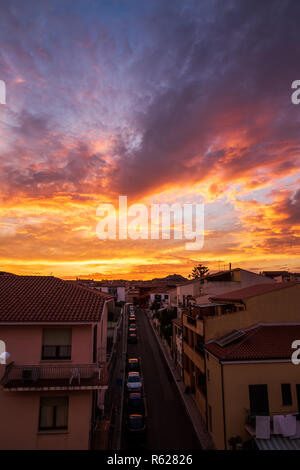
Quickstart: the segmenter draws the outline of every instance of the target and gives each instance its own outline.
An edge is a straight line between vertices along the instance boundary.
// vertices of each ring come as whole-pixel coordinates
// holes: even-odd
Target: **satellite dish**
[[[4,351],[1,355],[0,353],[0,363],[5,364],[7,359],[9,359],[11,355],[10,353],[5,351],[5,353]]]

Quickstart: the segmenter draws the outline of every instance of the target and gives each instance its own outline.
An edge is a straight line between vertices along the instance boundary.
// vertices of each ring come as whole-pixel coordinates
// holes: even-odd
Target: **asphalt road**
[[[128,356],[133,355],[137,355],[141,358],[144,384],[144,393],[146,398],[147,412],[147,435],[142,447],[153,450],[199,450],[201,447],[196,435],[192,424],[187,414],[175,383],[155,337],[144,310],[138,310],[136,314],[138,341],[137,345],[128,344]],[[123,448],[129,447],[124,440]],[[135,447],[131,443],[130,448]]]

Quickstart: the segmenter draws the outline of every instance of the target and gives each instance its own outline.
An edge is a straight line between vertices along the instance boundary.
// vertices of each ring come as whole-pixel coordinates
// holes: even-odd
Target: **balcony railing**
[[[70,364],[66,365],[62,364],[56,365],[15,365],[13,362],[7,365],[5,373],[0,383],[4,390],[25,390],[80,389],[98,389],[107,386],[108,377],[106,364],[97,365],[95,364]]]

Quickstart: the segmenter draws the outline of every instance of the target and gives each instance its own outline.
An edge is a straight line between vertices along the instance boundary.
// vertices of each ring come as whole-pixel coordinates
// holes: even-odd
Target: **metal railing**
[[[14,363],[10,363],[7,367],[6,371],[1,381],[1,385],[7,385],[11,382],[19,382],[24,384],[31,383],[33,384],[41,380],[69,380],[73,378],[88,379],[96,378],[100,379],[101,373],[103,366],[92,364],[70,364],[66,365],[62,364],[56,365],[15,365]]]

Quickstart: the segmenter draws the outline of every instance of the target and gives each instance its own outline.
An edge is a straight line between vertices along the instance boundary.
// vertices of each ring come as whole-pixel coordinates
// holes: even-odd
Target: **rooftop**
[[[236,290],[212,297],[211,298],[212,301],[216,300],[217,301],[241,301],[248,298],[253,297],[260,295],[266,294],[266,293],[294,286],[298,284],[300,286],[300,281],[294,281],[292,282],[284,282],[268,284],[257,284],[244,288]]]
[[[205,349],[221,360],[224,361],[275,360],[290,360],[291,356],[294,351],[291,347],[292,343],[295,339],[300,337],[300,323],[296,324],[259,324],[247,330],[238,330],[242,333],[239,338],[223,347],[217,344],[218,339],[213,340],[205,345]]]
[[[54,322],[93,322],[100,321],[105,300],[114,298],[107,294],[90,290],[73,283],[67,282],[51,276],[16,276],[0,276],[0,323],[39,322],[37,323]]]

